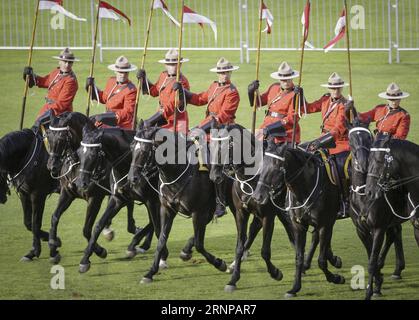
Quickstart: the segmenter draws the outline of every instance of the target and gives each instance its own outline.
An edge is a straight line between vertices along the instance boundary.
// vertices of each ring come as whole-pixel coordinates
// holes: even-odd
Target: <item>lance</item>
[[[100,5],[101,1],[99,1],[96,18],[95,25],[94,35],[92,53],[92,54],[89,77],[91,78],[93,77],[94,65],[95,61],[96,45],[97,41],[98,25],[99,19]],[[93,88],[90,84],[88,88],[87,102],[87,106],[86,113],[87,117],[89,117],[90,109],[90,104],[91,96]]]
[[[39,4],[40,0],[38,0],[36,7],[35,15],[34,20],[32,32],[32,36],[30,45],[28,61],[27,67],[31,67],[33,51],[34,41],[36,29],[37,21],[39,10]],[[20,130],[22,130],[23,126],[25,112],[26,106],[26,102],[29,84],[29,75],[26,75],[25,82],[24,92],[23,97],[21,112],[20,125]]]
[[[150,9],[148,18],[146,35],[145,40],[143,53],[141,61],[140,69],[144,69],[145,62],[147,51],[148,44],[152,18],[153,12],[154,0],[151,0]],[[132,129],[135,130],[135,128],[137,120],[137,116],[139,101],[139,97],[142,91],[142,82],[139,78],[137,85],[137,92],[135,105],[134,114],[132,125]]]
[[[181,16],[180,23],[180,29],[178,47],[178,53],[177,70],[176,81],[179,82],[180,80],[180,68],[181,54],[182,46],[183,26],[184,6],[184,0],[182,0],[181,5],[182,3],[181,7],[180,18]],[[179,93],[177,93],[175,97],[175,101],[174,108],[175,106],[174,119],[174,132],[177,132],[177,124],[178,108],[177,104],[178,104],[179,97]],[[186,106],[183,107],[186,108]]]
[[[296,125],[298,112],[302,101],[303,101],[304,97],[302,97],[298,93],[294,98],[293,102],[294,102],[293,128],[292,131],[292,147],[295,148],[296,132]],[[298,86],[301,87],[302,80],[303,62],[304,60],[305,42],[307,38],[308,34],[308,25],[304,27],[307,28],[307,34],[305,30],[302,38],[301,49],[301,53],[299,71],[299,77]],[[305,8],[310,5],[310,1],[308,0],[307,1]],[[304,11],[304,14],[310,14],[308,13]]]
[[[349,31],[350,27],[348,22],[349,22],[347,6],[347,2],[348,1],[344,0],[345,14],[345,24],[347,52],[348,63],[349,75],[349,100],[353,100],[352,85],[352,77],[351,66],[350,47],[350,40]],[[353,120],[354,114],[354,110],[351,108],[349,111],[350,122],[354,121]]]
[[[260,4],[259,6],[260,10],[258,30],[258,46],[257,50],[256,67],[256,81],[260,80],[259,79],[260,61],[260,56],[261,38],[262,18],[262,0],[260,0]],[[257,105],[257,100],[259,96],[259,90],[256,90],[254,96],[253,106],[252,115],[252,123],[251,134],[255,134],[256,115]]]

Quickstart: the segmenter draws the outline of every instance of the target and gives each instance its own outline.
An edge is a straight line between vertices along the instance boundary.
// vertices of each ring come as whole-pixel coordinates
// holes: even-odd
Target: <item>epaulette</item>
[[[407,115],[409,115],[408,111],[401,107],[399,107],[400,111]]]
[[[322,96],[325,97],[329,97],[332,95],[330,93],[326,93]]]
[[[230,90],[235,91],[237,90],[235,86],[231,83],[230,84]]]

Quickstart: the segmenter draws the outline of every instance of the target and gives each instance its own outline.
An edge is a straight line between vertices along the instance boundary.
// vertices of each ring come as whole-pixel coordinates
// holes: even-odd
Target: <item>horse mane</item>
[[[34,136],[34,132],[30,129],[24,129],[20,131],[14,131],[7,134],[2,138],[0,140],[0,163],[3,163],[7,159],[13,158],[16,152],[21,151],[23,147],[31,143]],[[15,161],[19,159],[11,159]]]
[[[407,140],[395,139],[391,139],[388,144],[391,150],[395,148],[397,149],[395,150],[400,150],[400,153],[401,157],[405,157],[407,153],[415,155],[417,158],[419,155],[419,145]]]

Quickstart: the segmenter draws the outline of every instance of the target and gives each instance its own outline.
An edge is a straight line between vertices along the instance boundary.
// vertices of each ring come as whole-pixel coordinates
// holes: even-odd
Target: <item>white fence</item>
[[[395,52],[396,62],[400,62],[400,51],[419,50],[419,0],[348,0],[351,25],[351,50],[378,51],[387,51],[391,63]],[[186,4],[198,13],[208,17],[217,23],[218,41],[214,41],[213,33],[209,27],[201,28],[195,25],[185,25],[183,46],[187,50],[241,50],[241,61],[249,61],[249,51],[255,50],[257,38],[259,0],[185,0]],[[40,11],[35,41],[35,49],[56,49],[69,46],[75,49],[90,49],[92,45],[92,34],[94,14],[94,0],[64,0],[64,7],[71,12],[89,21],[81,22],[65,18],[56,13],[45,11]],[[99,44],[101,57],[105,50],[139,50],[143,45],[150,0],[109,0],[107,1],[127,14],[133,20],[130,28],[127,23],[105,19],[101,21],[102,40]],[[297,50],[301,41],[301,16],[306,0],[264,0],[274,17],[273,29],[271,35],[262,34],[262,50]],[[0,49],[23,49],[29,46],[36,0],[0,0],[1,18]],[[314,50],[320,50],[333,36],[336,22],[343,8],[343,0],[312,0],[309,42],[315,46]],[[151,50],[164,49],[177,46],[177,29],[161,11],[157,10],[154,14],[149,45]],[[165,0],[174,18],[179,15],[180,0]],[[333,50],[344,50],[345,42],[341,41]]]

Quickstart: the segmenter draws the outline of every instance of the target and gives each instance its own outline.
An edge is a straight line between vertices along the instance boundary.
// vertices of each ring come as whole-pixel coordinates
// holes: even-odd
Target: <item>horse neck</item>
[[[160,175],[164,177],[167,180],[164,182],[169,182],[174,180],[181,176],[187,169],[187,168],[191,168],[193,165],[190,161],[190,150],[189,152],[187,147],[185,150],[187,156],[181,159],[186,163],[177,163],[180,159],[177,159],[176,163],[170,163],[167,162],[160,164],[157,161],[157,165]],[[174,150],[176,155],[180,151],[178,150]],[[177,145],[176,144],[176,149],[177,149]]]
[[[0,168],[4,170],[12,173],[20,169],[29,160],[30,154],[35,146],[35,140],[36,138],[34,134],[27,134],[24,140],[21,136],[24,130],[20,131],[13,132],[7,135],[8,136],[7,140],[3,138],[0,141]],[[18,137],[19,137],[19,141],[17,141],[11,146],[7,144],[9,144]]]
[[[128,171],[131,162],[132,156],[130,150],[130,141],[128,141],[128,137],[117,134],[110,132],[104,132],[102,139],[102,148],[106,155],[106,160],[113,164],[114,169]]]
[[[237,128],[241,131],[241,145],[239,145],[241,153],[240,155],[241,163],[236,165],[237,167],[236,173],[238,178],[242,180],[250,178],[255,177],[257,172],[259,171],[258,169],[254,170],[250,170],[255,168],[255,166],[260,165],[256,160],[251,162],[252,163],[247,163],[244,161],[245,157],[245,152],[249,152],[246,147],[250,146],[250,155],[253,155],[257,159],[255,152],[255,139],[253,134],[251,134],[250,139],[248,134],[243,134],[244,128],[237,125],[234,127]],[[233,144],[232,149],[237,145]],[[230,147],[229,152],[233,152]],[[230,165],[234,165],[232,162]],[[256,181],[258,179],[253,179]],[[250,171],[253,173],[248,172]],[[234,142],[234,138],[233,141]]]
[[[418,165],[419,161],[419,155],[418,150],[419,146],[415,145],[411,147],[406,147],[403,145],[392,147],[390,144],[390,149],[392,150],[391,155],[393,156],[394,160],[398,162],[401,169],[398,176],[402,179],[406,178],[419,176],[419,169]],[[417,179],[406,185],[406,189],[410,192],[412,196],[417,195],[416,197],[419,201],[419,179]]]
[[[315,163],[315,159],[312,155],[302,151],[294,149],[290,149],[286,151],[291,155],[291,157],[286,155],[285,160],[284,166],[285,170],[285,181],[287,185],[295,195],[299,201],[307,198],[315,186],[317,179],[318,170],[321,168]],[[307,160],[311,163],[306,164]]]

